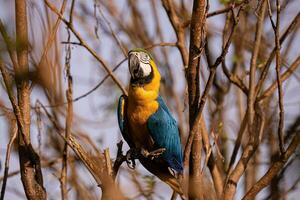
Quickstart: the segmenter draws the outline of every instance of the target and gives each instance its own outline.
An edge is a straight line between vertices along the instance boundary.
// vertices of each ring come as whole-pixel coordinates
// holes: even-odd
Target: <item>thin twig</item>
[[[99,12],[107,25],[108,26],[113,37],[117,43],[117,44],[120,48],[124,56],[127,57],[127,51],[124,47],[121,41],[116,34],[113,29],[110,22],[107,19],[103,13],[100,7],[100,5],[97,6]],[[98,0],[99,2],[100,4],[100,1]]]
[[[2,184],[0,200],[3,200],[4,198],[5,193],[6,189],[6,185],[8,176],[9,169],[9,165],[11,150],[13,144],[17,136],[18,130],[17,126],[15,122],[16,121],[12,121],[12,129],[13,127],[12,133],[13,133],[11,137],[10,138],[9,143],[7,145],[6,157],[5,162],[5,166],[3,179]]]
[[[73,103],[78,101],[86,97],[87,96],[88,96],[98,89],[110,76],[109,74],[106,74],[94,87],[85,93],[77,97],[72,100]],[[52,105],[44,105],[44,107],[50,108],[62,106],[68,104],[68,102],[63,102],[63,103]],[[119,62],[113,69],[112,72],[115,72],[121,65],[122,64],[128,59],[126,58],[125,58]]]
[[[66,96],[68,104],[67,105],[67,113],[65,123],[66,126],[65,131],[65,138],[67,138],[68,139],[71,133],[71,130],[73,118],[73,104],[72,100],[73,92],[73,84],[71,72],[71,46],[69,43],[66,47],[65,66],[66,73],[68,84],[68,88],[66,92]],[[63,151],[62,160],[62,165],[60,181],[61,181],[61,196],[63,200],[67,200],[68,198],[67,190],[68,172],[68,161],[69,157],[68,146],[67,142],[65,142]],[[73,11],[75,3],[75,0],[72,0],[70,12],[69,17],[69,23],[72,24],[73,15]],[[68,29],[68,42],[69,42],[71,38],[70,32]]]
[[[208,18],[213,17],[218,15],[227,13],[234,9],[235,8],[237,8],[244,5],[245,3],[246,5],[249,1],[250,0],[245,0],[239,3],[232,3],[230,4],[226,7],[219,10],[213,11],[208,13],[206,17]],[[183,27],[185,27],[189,26],[191,21],[189,20],[187,20],[187,21],[183,23]]]
[[[174,5],[174,2],[169,0],[162,0],[162,3],[164,8],[175,31],[177,39],[177,46],[182,58],[183,64],[186,68],[188,64],[188,52],[186,48],[185,36],[183,23],[182,23],[180,19],[177,15]]]
[[[45,46],[43,50],[43,52],[38,65],[39,66],[43,63],[46,56],[54,40],[59,26],[61,21],[62,20],[58,17],[51,31]],[[63,0],[62,6],[61,7],[60,12],[63,16],[64,11],[66,6],[67,0]]]
[[[85,48],[97,61],[101,63],[101,64],[105,70],[117,85],[119,87],[123,94],[127,95],[127,91],[126,90],[120,81],[111,70],[103,59],[99,56],[97,54],[83,39],[79,33],[74,29],[73,25],[68,22],[63,16],[61,13],[59,13],[57,9],[47,0],[45,0],[46,5],[56,14],[60,17],[60,18],[72,32],[78,40],[80,42],[81,46],[85,47]]]
[[[299,66],[300,64],[300,56],[298,56],[295,60],[285,72],[280,76],[281,82],[283,82],[289,78],[295,71]],[[271,95],[275,90],[278,87],[277,80],[276,81],[271,84],[273,85],[271,85],[266,89],[265,90],[261,95],[257,97],[257,101],[261,101],[265,99]]]
[[[159,43],[152,44],[150,45],[145,47],[145,49],[150,50],[148,49],[152,49],[156,47],[162,47],[166,46],[175,47],[178,45],[176,43],[166,42],[161,42]]]
[[[279,109],[280,110],[279,115],[278,135],[278,136],[280,151],[283,154],[285,150],[284,145],[283,129],[284,127],[284,112],[283,99],[282,86],[282,82],[280,78],[280,67],[281,63],[280,50],[281,48],[279,40],[280,19],[280,1],[278,0],[276,0],[277,16],[276,21],[275,37],[276,47],[276,74],[278,89]]]
[[[14,69],[17,69],[18,67],[17,55],[15,49],[13,48],[15,45],[12,40],[9,36],[1,19],[0,20],[0,31],[6,45],[7,50],[13,65]]]
[[[229,177],[227,182],[225,182],[224,188],[223,199],[226,200],[232,200],[235,194],[237,186],[237,184],[240,178],[243,174],[246,169],[248,163],[250,159],[251,159],[260,143],[263,132],[265,125],[265,118],[264,113],[261,107],[261,105],[257,104],[256,105],[256,109],[257,119],[255,124],[256,129],[254,132],[255,135],[252,135],[245,148],[240,159],[234,169],[233,169],[231,174],[229,174]]]
[[[275,55],[276,50],[276,46],[275,46],[272,51],[264,66],[257,84],[255,90],[255,96],[257,96],[262,88],[263,84],[264,83],[268,73],[270,66]],[[291,22],[288,27],[280,38],[279,41],[280,45],[282,44],[289,35],[291,33],[297,28],[300,22],[300,12],[298,12]]]
[[[70,134],[69,138],[65,138],[64,133],[64,131],[58,124],[43,105],[38,101],[38,102],[46,115],[53,125],[57,132],[60,137],[66,142],[89,171],[90,173],[93,177],[98,185],[98,186],[102,188],[102,198],[105,199],[123,199],[122,195],[113,182],[112,178],[108,174],[106,170],[103,156],[100,158],[95,159],[78,143],[74,137]]]
[[[243,136],[246,128],[247,127],[247,123],[248,119],[246,118],[248,117],[247,110],[242,120],[240,128],[238,132],[238,135],[234,145],[234,148],[232,152],[228,168],[227,173],[227,175],[225,183],[227,182],[230,174],[231,174],[233,166],[235,162],[236,158],[238,154],[238,151],[242,143]]]
[[[60,158],[56,158],[58,159],[49,160],[41,163],[41,164],[43,168],[48,167],[50,167],[59,162],[61,162],[61,159]],[[15,171],[8,173],[7,178],[12,177],[19,174],[20,172],[20,170],[15,170]],[[1,177],[0,178],[0,182],[4,180],[5,177],[3,176]]]
[[[240,78],[240,77],[235,74],[230,73],[226,66],[226,63],[224,62],[222,62],[222,69],[224,73],[230,82],[237,86],[239,88],[244,92],[244,94],[248,95],[248,91],[249,92],[247,87]]]
[[[264,188],[268,185],[273,178],[277,175],[288,160],[292,154],[293,154],[300,143],[300,133],[298,132],[297,132],[294,137],[292,141],[286,151],[282,154],[281,154],[279,159],[273,163],[269,169],[268,170],[257,183],[253,186],[252,187],[243,198],[243,200],[248,200],[252,199]]]

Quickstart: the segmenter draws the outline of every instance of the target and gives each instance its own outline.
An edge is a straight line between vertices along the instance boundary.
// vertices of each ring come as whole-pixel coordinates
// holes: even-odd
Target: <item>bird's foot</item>
[[[160,148],[150,152],[148,150],[141,148],[132,148],[128,150],[125,157],[126,157],[126,162],[128,167],[132,169],[135,169],[136,164],[135,161],[135,159],[141,158],[139,157],[142,156],[146,158],[150,158],[152,160],[158,157],[165,152],[166,149],[164,148]]]
[[[128,167],[132,169],[135,169],[136,163],[135,164],[135,159],[137,159],[139,155],[139,151],[140,152],[137,148],[132,148],[128,150],[126,154],[126,162]]]
[[[149,158],[152,160],[158,157],[165,152],[166,149],[164,148],[161,148],[157,149],[153,151],[150,152],[144,149],[141,149],[141,153],[144,157]]]

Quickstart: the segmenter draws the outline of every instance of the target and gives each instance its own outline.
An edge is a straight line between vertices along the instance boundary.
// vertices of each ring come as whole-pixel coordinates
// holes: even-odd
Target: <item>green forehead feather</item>
[[[136,48],[131,50],[127,53],[130,54],[132,52],[143,52],[149,55],[152,60],[154,60],[153,56],[150,54],[151,53],[146,50],[142,48]]]

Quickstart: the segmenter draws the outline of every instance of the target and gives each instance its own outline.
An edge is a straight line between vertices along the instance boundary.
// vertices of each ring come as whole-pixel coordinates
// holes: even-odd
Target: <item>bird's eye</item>
[[[142,53],[140,56],[141,62],[145,63],[149,63],[150,59],[149,55],[145,54],[147,53]]]

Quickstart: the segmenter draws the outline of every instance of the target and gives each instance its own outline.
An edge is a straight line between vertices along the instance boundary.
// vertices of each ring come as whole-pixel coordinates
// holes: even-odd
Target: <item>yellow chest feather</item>
[[[131,137],[133,141],[137,147],[141,147],[148,148],[152,146],[153,142],[148,131],[147,126],[147,121],[151,115],[155,113],[157,110],[159,106],[158,102],[156,101],[157,95],[147,93],[147,98],[142,99],[139,95],[141,91],[134,91],[134,93],[129,92],[128,104],[127,113],[127,117],[129,125],[129,130]]]
[[[128,96],[127,118],[128,120],[130,137],[137,147],[151,148],[153,146],[153,142],[147,128],[147,121],[151,115],[155,113],[158,110],[159,106],[158,102],[156,100],[158,96],[160,83],[160,74],[155,64],[151,59],[150,63],[152,67],[153,71],[153,78],[150,83],[146,84],[142,86],[136,86],[130,85]]]
[[[134,105],[134,103],[129,103],[128,110],[127,115],[128,113],[128,119],[133,123],[142,125],[145,124],[150,116],[157,111],[158,107],[158,103],[155,101],[142,105]]]

